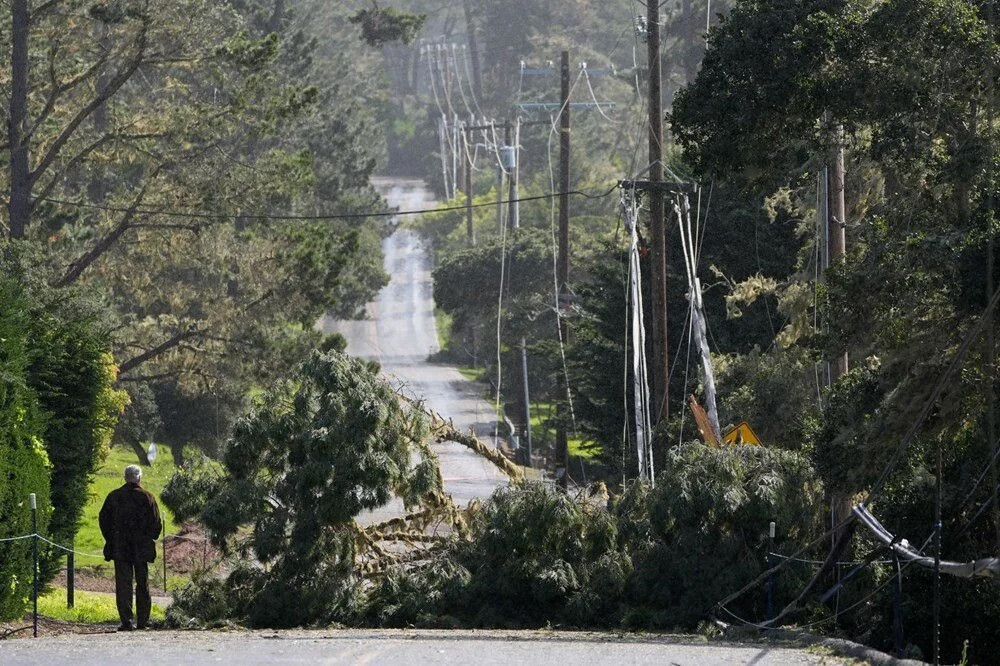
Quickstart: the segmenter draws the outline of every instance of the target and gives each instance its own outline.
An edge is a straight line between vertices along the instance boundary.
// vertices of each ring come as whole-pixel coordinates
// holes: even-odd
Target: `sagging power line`
[[[157,215],[171,217],[181,217],[193,219],[229,219],[238,217],[245,220],[306,221],[377,218],[431,214],[466,209],[466,204],[428,209],[393,211],[373,211],[369,212],[302,215],[232,213],[228,214],[162,209],[139,208],[131,212],[137,215]],[[592,193],[576,190],[561,192],[554,192],[518,198],[516,202],[523,202],[554,199],[563,196],[581,196],[588,199],[599,199],[607,197],[617,188],[616,184],[604,192]],[[39,199],[48,203],[92,210],[120,213],[128,213],[132,209],[122,206],[109,206],[51,198]],[[472,208],[491,207],[497,203],[485,203],[471,204]],[[512,200],[501,200],[501,204],[510,204]]]

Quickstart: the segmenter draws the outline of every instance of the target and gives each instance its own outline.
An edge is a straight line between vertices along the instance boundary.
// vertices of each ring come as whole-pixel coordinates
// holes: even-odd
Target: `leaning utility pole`
[[[668,378],[669,374],[668,357],[667,312],[666,246],[663,193],[655,184],[663,181],[663,146],[660,49],[661,45],[659,4],[655,1],[647,2],[647,47],[649,78],[648,91],[649,131],[648,135],[649,169],[649,179],[653,185],[650,190],[650,251],[652,262],[652,299],[653,397],[654,401],[652,418],[654,425],[668,419]]]
[[[560,137],[560,163],[559,170],[560,178],[557,277],[558,290],[557,297],[557,323],[559,327],[560,343],[564,344],[568,339],[569,332],[561,313],[564,303],[568,300],[569,246],[569,200],[570,166],[570,107],[569,100],[570,86],[569,51],[561,51]],[[555,443],[555,471],[557,484],[564,489],[567,485],[568,450],[565,417],[569,402],[569,388],[563,367],[558,373],[558,390],[557,419]]]

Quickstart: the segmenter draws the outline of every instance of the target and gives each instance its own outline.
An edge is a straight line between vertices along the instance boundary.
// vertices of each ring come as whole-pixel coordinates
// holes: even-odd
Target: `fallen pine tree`
[[[175,625],[233,622],[262,628],[331,624],[397,626],[539,627],[544,625],[651,628],[693,627],[736,580],[764,570],[766,522],[779,519],[787,539],[796,540],[811,527],[818,488],[807,462],[798,454],[761,448],[711,449],[697,443],[673,448],[656,489],[635,483],[611,498],[603,487],[573,497],[548,485],[519,481],[518,468],[481,442],[399,396],[365,364],[338,353],[317,354],[301,365],[297,374],[268,393],[235,428],[219,469],[208,466],[178,474],[164,493],[164,503],[182,518],[198,518],[228,559],[228,575],[204,574],[177,595],[168,618]],[[459,510],[443,491],[437,463],[429,444],[433,437],[463,443],[511,473],[512,483],[484,501]],[[395,495],[413,509],[405,515],[363,528],[356,520],[361,513],[384,505]],[[735,608],[750,618],[762,616],[760,596],[742,600]]]

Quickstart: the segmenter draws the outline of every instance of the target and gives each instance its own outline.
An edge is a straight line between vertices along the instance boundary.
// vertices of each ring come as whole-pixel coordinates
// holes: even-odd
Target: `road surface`
[[[157,632],[63,636],[34,640],[30,638],[0,642],[0,663],[7,665],[71,663],[75,666],[101,666],[112,663],[175,666],[179,664],[230,664],[272,666],[276,664],[350,664],[365,665],[396,664],[446,666],[512,664],[594,666],[606,664],[642,664],[724,666],[736,665],[780,666],[845,664],[844,660],[809,651],[764,643],[752,645],[710,644],[691,636],[620,636],[600,633],[394,630],[301,630],[275,632],[219,631]]]
[[[318,324],[323,333],[338,332],[347,337],[349,354],[379,361],[385,374],[395,386],[400,387],[411,397],[423,399],[429,408],[452,420],[457,428],[467,431],[471,428],[485,441],[492,441],[495,410],[478,396],[482,389],[464,378],[454,366],[429,363],[427,357],[439,350],[434,317],[430,254],[415,232],[400,228],[383,242],[385,269],[390,275],[390,282],[367,308],[369,319],[344,321],[325,317]],[[446,491],[458,506],[466,506],[472,499],[488,497],[498,487],[506,484],[507,479],[494,465],[456,442],[434,445],[439,460]],[[417,210],[433,207],[432,197],[420,180],[374,179],[373,183],[390,205],[401,210]],[[401,513],[398,502],[373,513],[367,520],[377,521]]]

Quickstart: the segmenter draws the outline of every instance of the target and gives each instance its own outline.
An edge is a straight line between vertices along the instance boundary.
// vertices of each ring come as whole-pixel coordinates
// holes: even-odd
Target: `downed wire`
[[[866,502],[869,502],[876,496],[932,409],[951,377],[955,373],[968,352],[972,343],[979,335],[1000,300],[1000,289],[995,294],[952,358],[945,372],[938,381],[918,417],[914,420],[873,487]],[[767,569],[743,587],[714,605],[709,611],[714,613],[749,590],[753,588],[784,567],[792,559],[786,559]],[[798,557],[807,552],[831,535],[854,523],[859,517],[853,512],[837,525],[827,530],[791,555],[790,558]],[[821,569],[800,596],[782,611],[779,616],[765,624],[772,626],[782,617],[795,608],[797,604],[812,588],[829,567],[831,558],[828,558]]]
[[[881,524],[863,505],[855,506],[853,511],[863,525],[871,531],[875,537],[890,547],[900,558],[926,568],[935,568],[935,558],[922,555],[911,547],[908,541],[895,537],[887,530]],[[1000,577],[1000,559],[992,557],[978,559],[968,562],[940,561],[940,572],[964,578],[981,577]]]

